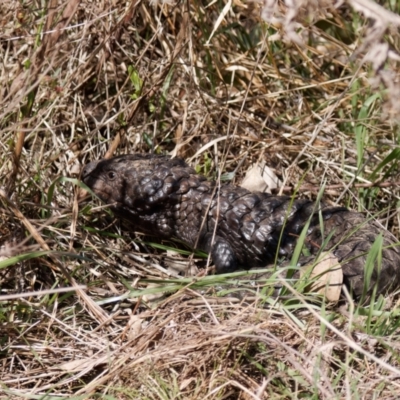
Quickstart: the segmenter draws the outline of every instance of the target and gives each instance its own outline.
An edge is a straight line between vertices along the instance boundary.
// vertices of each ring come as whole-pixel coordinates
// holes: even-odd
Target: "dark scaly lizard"
[[[319,222],[322,215],[324,237],[333,234],[324,250],[332,249],[342,266],[345,283],[356,298],[363,292],[366,255],[378,235],[382,233],[384,237],[384,247],[380,272],[375,267],[371,279],[371,288],[376,282],[379,294],[400,287],[400,249],[396,247],[388,232],[384,232],[376,223],[366,220],[362,214],[339,207],[331,207],[321,204],[319,210],[315,210],[315,203],[306,199],[294,199],[284,196],[276,196],[263,193],[252,193],[245,189],[227,184],[217,185],[198,174],[181,159],[154,155],[132,154],[94,162],[87,164],[82,171],[82,181],[119,216],[132,222],[138,231],[163,238],[177,238],[192,246],[210,253],[218,273],[231,272],[240,267],[247,268],[265,266],[274,261],[277,251],[283,256],[290,257],[296,244],[297,238],[307,221],[311,218],[305,244],[313,255],[317,253],[323,240]]]

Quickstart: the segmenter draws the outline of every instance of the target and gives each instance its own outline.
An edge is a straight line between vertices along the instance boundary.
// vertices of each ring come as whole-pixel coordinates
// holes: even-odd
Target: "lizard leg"
[[[238,267],[236,258],[235,253],[230,244],[224,239],[218,236],[214,236],[209,232],[205,237],[203,249],[211,254],[211,257],[216,267],[216,271],[218,274],[231,272],[235,271]]]

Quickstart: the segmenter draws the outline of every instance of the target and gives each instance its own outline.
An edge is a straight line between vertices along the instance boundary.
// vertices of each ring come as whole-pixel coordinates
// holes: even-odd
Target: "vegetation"
[[[0,397],[12,399],[299,399],[396,399],[400,389],[400,322],[397,293],[359,304],[349,301],[331,304],[300,287],[288,285],[284,297],[272,298],[269,292],[279,278],[276,274],[257,289],[242,272],[225,276],[183,276],[189,265],[197,274],[204,262],[204,257],[173,241],[159,242],[134,232],[134,228],[120,221],[105,207],[85,193],[78,174],[86,162],[113,155],[137,152],[180,155],[209,178],[223,177],[239,185],[250,165],[263,160],[283,182],[277,192],[315,198],[324,184],[324,199],[366,213],[399,238],[399,102],[400,6],[398,1],[349,0],[338,6],[335,1],[262,2],[220,1],[57,1],[3,0],[0,5],[1,34],[0,39],[0,211],[1,215],[0,238]],[[237,295],[235,287],[252,287],[250,300]]]

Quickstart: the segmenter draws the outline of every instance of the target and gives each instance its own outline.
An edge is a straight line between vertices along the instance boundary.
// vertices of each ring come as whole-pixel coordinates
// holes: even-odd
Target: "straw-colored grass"
[[[273,282],[266,282],[264,293],[251,292],[253,300],[244,302],[232,289],[246,285],[245,276],[182,278],[176,271],[202,267],[201,254],[192,255],[184,245],[171,241],[161,242],[139,234],[89,195],[82,201],[79,174],[83,164],[106,156],[137,152],[167,153],[182,157],[212,179],[225,172],[237,185],[253,162],[264,161],[283,182],[278,192],[315,198],[325,183],[324,199],[374,216],[395,235],[399,236],[399,99],[400,7],[395,1],[349,0],[338,7],[335,1],[264,2],[220,1],[155,2],[141,1],[56,1],[40,2],[3,0],[0,5],[0,176],[1,194],[0,256],[0,398],[21,399],[343,399],[397,399],[400,391],[399,313],[396,294],[360,306],[351,301],[331,305],[289,287],[284,298],[273,299],[269,295]]]

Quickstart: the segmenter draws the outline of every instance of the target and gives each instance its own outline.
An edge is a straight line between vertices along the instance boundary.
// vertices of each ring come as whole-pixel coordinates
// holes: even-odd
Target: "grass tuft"
[[[283,183],[279,191],[318,200],[323,191],[325,201],[366,212],[399,238],[399,56],[399,1],[351,0],[340,5],[332,0],[292,2],[179,2],[175,1],[87,2],[72,1],[22,2],[3,0],[0,6],[0,196],[0,392],[8,399],[281,399],[398,398],[400,366],[399,343],[400,325],[398,294],[333,305],[310,292],[310,284],[282,280],[304,254],[301,239],[291,265],[216,276],[201,276],[204,255],[190,252],[181,242],[160,241],[135,233],[134,228],[116,219],[104,205],[84,193],[78,176],[83,165],[106,155],[140,152],[167,153],[184,157],[203,175],[239,183],[251,165],[263,159]],[[367,259],[365,289],[374,264],[380,264],[382,237],[378,237]],[[265,274],[260,287],[254,285],[254,273]],[[280,299],[271,295],[284,285]]]

